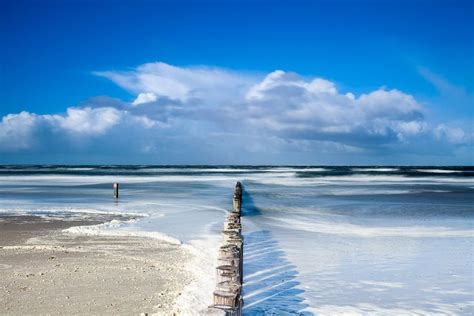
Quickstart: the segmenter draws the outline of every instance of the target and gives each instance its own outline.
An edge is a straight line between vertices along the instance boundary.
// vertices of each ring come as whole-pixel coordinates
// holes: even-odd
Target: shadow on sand
[[[299,295],[305,291],[297,287],[301,284],[296,279],[297,274],[296,267],[287,260],[283,251],[279,248],[278,243],[274,240],[270,231],[266,230],[258,230],[244,235],[244,284],[243,288],[244,300],[244,315],[313,315],[312,313],[303,311],[308,305],[303,303],[304,299]],[[242,211],[243,216],[257,216],[262,213],[254,204],[250,195],[244,191],[244,203]]]

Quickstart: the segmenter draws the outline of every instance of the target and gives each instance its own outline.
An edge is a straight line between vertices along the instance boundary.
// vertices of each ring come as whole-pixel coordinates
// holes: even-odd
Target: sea
[[[192,253],[195,278],[183,292],[177,303],[184,314],[200,314],[211,302],[215,276],[214,268],[224,218],[231,209],[233,188],[237,180],[243,183],[244,285],[244,315],[474,315],[474,167],[442,166],[218,166],[86,165],[82,166],[54,165],[0,166],[0,213],[28,214],[68,218],[85,214],[108,213],[130,215],[130,220],[115,221],[95,226],[69,228],[68,233],[147,236],[182,245]],[[120,197],[114,199],[112,185],[115,181],[120,184]]]

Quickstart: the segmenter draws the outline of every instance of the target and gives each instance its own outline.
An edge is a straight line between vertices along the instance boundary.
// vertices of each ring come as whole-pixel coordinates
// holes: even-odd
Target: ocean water
[[[135,214],[144,216],[137,220],[69,229],[72,234],[124,234],[148,236],[182,244],[194,254],[195,281],[186,288],[178,302],[181,310],[193,315],[209,305],[214,284],[214,262],[224,218],[231,207],[232,190],[237,180],[243,182],[243,226],[245,242],[244,267],[244,312],[248,315],[289,315],[293,314],[324,315],[437,315],[474,315],[474,167],[364,167],[218,166],[0,166],[0,212],[63,216],[99,212]],[[112,196],[112,182],[121,183],[120,198],[116,201]]]

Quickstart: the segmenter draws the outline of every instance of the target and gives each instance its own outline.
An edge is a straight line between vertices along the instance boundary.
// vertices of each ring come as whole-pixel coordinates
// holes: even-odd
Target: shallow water
[[[226,211],[230,208],[233,186],[238,179],[244,183],[243,220],[245,239],[245,314],[313,313],[322,315],[347,314],[405,314],[417,312],[423,314],[474,314],[474,275],[473,252],[474,205],[474,167],[340,167],[204,166],[0,166],[0,212],[52,213],[57,212],[116,212],[148,215],[143,220],[100,228],[112,232],[149,235],[154,237],[180,241],[188,246],[200,245],[211,252],[215,249]],[[112,199],[112,182],[121,182],[119,201]],[[212,268],[211,258],[202,251],[201,262]]]

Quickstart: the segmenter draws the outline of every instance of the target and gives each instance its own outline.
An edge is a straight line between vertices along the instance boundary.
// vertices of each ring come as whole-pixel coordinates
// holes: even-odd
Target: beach
[[[474,311],[474,252],[474,167],[280,166],[0,166],[0,215],[2,219],[0,259],[0,287],[8,292],[1,297],[0,314],[18,314],[39,311],[52,314],[71,313],[88,314],[107,313],[120,314],[155,313],[169,315],[199,315],[207,313],[215,286],[215,267],[224,219],[232,208],[232,194],[236,181],[242,181],[242,232],[244,239],[244,314],[364,315],[471,315]],[[112,188],[114,182],[120,182],[120,196],[115,200]]]
[[[2,292],[0,299],[0,310],[2,314],[22,315],[29,314],[106,314],[137,315],[141,313],[171,315],[173,310],[175,301],[192,278],[184,267],[190,256],[181,246],[152,238],[127,236],[83,236],[62,231],[71,227],[101,224],[113,220],[124,220],[123,216],[113,215],[75,214],[75,218],[44,217],[28,215],[4,215],[0,215],[0,288]]]

